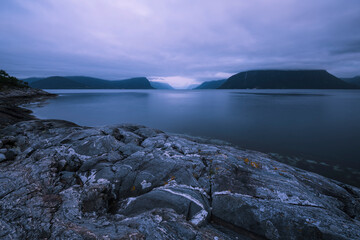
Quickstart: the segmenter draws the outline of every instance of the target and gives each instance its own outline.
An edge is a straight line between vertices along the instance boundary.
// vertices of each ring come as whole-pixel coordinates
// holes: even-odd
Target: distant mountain
[[[174,88],[170,85],[166,83],[151,81],[150,82],[151,86],[155,88],[156,89],[170,90],[174,90]]]
[[[28,83],[30,84],[28,85],[34,88],[45,89],[79,89],[86,88],[86,85],[63,77],[54,76],[54,77],[45,78],[43,79]]]
[[[154,89],[147,78],[143,77],[112,81],[95,78],[83,76],[71,76],[63,77],[55,76],[57,77],[39,78],[32,78],[24,79],[22,80],[28,82],[31,87],[43,89]]]
[[[109,81],[111,82],[114,89],[154,89],[151,85],[148,79],[144,77],[140,77],[138,78],[134,78],[123,80],[113,81]]]
[[[344,81],[358,86],[360,86],[360,76],[355,76],[357,77],[349,78],[340,78]]]
[[[198,90],[196,89],[216,89],[220,87],[226,80],[227,79],[225,79],[221,80],[209,81],[204,82],[198,86],[192,89]]]
[[[69,79],[73,81],[86,85],[86,88],[95,89],[106,89],[113,88],[111,81],[106,80],[102,79],[89,77],[83,76],[66,76],[65,78]]]
[[[30,77],[32,78],[20,79],[23,81],[29,83],[44,79],[45,78],[34,77]]]
[[[190,90],[195,88],[199,86],[201,84],[192,84],[188,86],[184,89],[186,89]]]
[[[220,86],[219,89],[350,89],[357,88],[356,86],[343,81],[324,70],[254,70],[239,73],[234,75],[227,79],[227,81]]]

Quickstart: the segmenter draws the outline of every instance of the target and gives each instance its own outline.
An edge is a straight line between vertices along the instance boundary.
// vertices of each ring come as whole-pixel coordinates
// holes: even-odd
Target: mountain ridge
[[[37,88],[46,89],[155,89],[151,85],[149,80],[145,77],[141,77],[119,80],[114,80],[114,81],[97,78],[82,76],[51,76],[53,77],[39,78],[27,78],[22,81],[28,82],[29,86]]]
[[[343,81],[356,85],[360,87],[360,76],[354,76],[356,77],[348,78],[341,78]]]
[[[338,78],[324,70],[251,70],[238,73],[227,79],[218,89],[289,89],[358,89],[355,85],[346,82]]]
[[[192,89],[195,89],[193,90],[208,89],[215,89],[219,88],[222,84],[226,82],[227,79],[222,79],[220,80],[206,81],[202,83],[198,86]]]

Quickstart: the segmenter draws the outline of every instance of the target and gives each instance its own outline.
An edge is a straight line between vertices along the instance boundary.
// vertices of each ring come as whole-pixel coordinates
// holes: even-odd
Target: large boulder
[[[217,144],[202,139],[167,134],[161,131],[135,125],[120,125],[97,128],[81,127],[69,122],[56,120],[36,120],[14,124],[0,131],[0,140],[4,154],[0,163],[0,239],[7,239],[284,239],[360,239],[360,189],[275,161],[268,155],[258,152],[238,149],[226,144]]]

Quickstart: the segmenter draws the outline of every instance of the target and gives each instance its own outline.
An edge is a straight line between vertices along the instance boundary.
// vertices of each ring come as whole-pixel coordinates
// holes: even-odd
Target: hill
[[[199,86],[201,84],[192,84],[188,86],[184,89],[186,89],[190,90],[195,88]]]
[[[114,81],[110,81],[114,89],[154,89],[151,85],[148,79],[144,77],[140,77],[136,78],[133,78],[124,80]]]
[[[129,79],[112,81],[89,77],[83,76],[68,76],[64,77],[54,76],[56,77],[40,78],[28,78],[23,80],[28,82],[31,87],[45,89],[153,89],[148,79],[144,77],[134,78]]]
[[[224,84],[219,87],[221,89],[292,89],[352,89],[357,88],[356,86],[343,81],[324,70],[254,70],[252,71],[247,71],[236,74],[230,77]]]
[[[220,87],[226,80],[227,79],[225,79],[221,80],[209,81],[204,82],[198,86],[192,89],[198,90],[199,89],[216,89]]]
[[[151,86],[155,88],[155,89],[170,90],[174,90],[174,89],[170,84],[166,83],[158,82],[154,81],[150,81]]]
[[[45,78],[37,81],[31,82],[30,81],[29,85],[34,88],[45,89],[79,89],[86,88],[86,85],[63,77],[54,76],[54,77]]]
[[[341,78],[343,81],[356,85],[360,87],[360,76],[356,76],[352,78]]]
[[[25,82],[30,83],[44,79],[45,78],[35,77],[29,77],[31,78],[20,79]]]

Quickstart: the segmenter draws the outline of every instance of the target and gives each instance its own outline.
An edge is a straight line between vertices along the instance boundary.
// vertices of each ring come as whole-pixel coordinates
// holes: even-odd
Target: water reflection
[[[233,90],[183,91],[129,90],[66,90],[68,91],[54,91],[61,94],[58,98],[50,100],[48,105],[38,108],[33,108],[35,115],[41,118],[55,118],[69,120],[81,125],[96,126],[121,123],[134,123],[156,128],[169,132],[181,133],[225,140],[242,147],[269,152],[274,152],[323,162],[332,167],[323,167],[321,171],[309,167],[309,170],[323,173],[324,168],[330,175],[334,165],[341,169],[350,168],[360,170],[360,118],[360,92],[349,90]],[[306,168],[302,164],[316,166],[301,160],[301,167]]]

